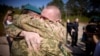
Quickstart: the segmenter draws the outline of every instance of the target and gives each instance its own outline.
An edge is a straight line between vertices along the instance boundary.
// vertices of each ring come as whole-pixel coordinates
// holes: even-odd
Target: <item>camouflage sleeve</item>
[[[27,15],[20,15],[17,20],[14,21],[14,25],[15,25],[23,29],[24,30],[29,31],[33,31],[31,32],[35,31],[36,29],[42,29],[40,30],[45,31],[45,27],[43,22],[42,22],[38,19],[32,18],[31,16]],[[34,29],[35,29],[35,30],[34,30]]]
[[[60,29],[61,34],[60,32],[62,39],[63,37],[63,42],[65,45],[67,40],[66,35],[66,27],[62,25],[61,26],[61,31]]]
[[[6,28],[6,30],[7,34],[12,37],[14,38],[17,37],[22,30],[21,29],[17,27],[12,24],[10,25]]]
[[[66,33],[66,27],[63,27],[63,36],[64,44],[66,44],[67,40],[67,33],[66,35],[67,31]]]

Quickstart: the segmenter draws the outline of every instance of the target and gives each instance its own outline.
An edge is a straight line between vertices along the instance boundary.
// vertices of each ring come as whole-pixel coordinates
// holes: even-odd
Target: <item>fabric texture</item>
[[[51,22],[47,20],[43,20],[39,18],[38,19],[34,18],[31,17],[31,16],[24,14],[22,15],[21,15],[17,18],[19,19],[16,19],[13,23],[14,25],[22,29],[23,30],[34,32],[37,32],[43,39],[41,43],[39,53],[37,54],[33,51],[35,50],[29,51],[27,49],[27,45],[24,39],[18,39],[14,41],[13,40],[12,49],[12,56],[67,56],[71,54],[69,53],[67,53],[69,52],[65,49],[63,47],[66,41],[65,42],[66,34],[66,28],[62,26],[59,22],[54,22],[56,23],[52,22]],[[14,34],[14,32],[11,32],[15,35],[16,35],[16,33]]]

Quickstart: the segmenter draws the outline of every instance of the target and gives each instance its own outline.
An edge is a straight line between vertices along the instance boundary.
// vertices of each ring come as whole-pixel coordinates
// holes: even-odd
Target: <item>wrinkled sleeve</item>
[[[10,36],[14,38],[16,38],[21,32],[23,30],[17,27],[12,24],[10,25],[6,28],[6,33]]]
[[[47,27],[46,29],[45,22],[40,20],[40,18],[32,18],[31,16],[27,15],[21,15],[17,18],[19,19],[16,19],[13,23],[14,25],[22,29],[23,30],[31,32],[35,32],[40,34],[42,37],[45,36],[49,35],[46,33],[50,33],[47,31],[46,32]],[[44,35],[44,34],[45,32],[46,34]],[[44,33],[43,33],[43,32],[44,32]]]
[[[14,25],[15,25],[23,29],[24,30],[29,31],[33,31],[31,32],[35,31],[33,32],[38,31],[38,29],[43,30],[41,31],[45,31],[44,23],[39,21],[38,19],[35,19],[28,15],[23,15],[19,16],[19,17],[15,22],[14,20]]]

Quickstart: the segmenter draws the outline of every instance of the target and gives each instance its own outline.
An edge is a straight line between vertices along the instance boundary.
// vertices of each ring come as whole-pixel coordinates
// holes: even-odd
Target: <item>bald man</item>
[[[38,37],[36,35],[32,37],[36,39],[35,41],[34,39],[33,42],[33,46],[34,44],[36,48],[38,45],[38,52],[37,52],[33,49],[31,50],[29,55],[27,56],[65,56],[69,55],[68,51],[66,50],[64,45],[64,41],[66,37],[66,30],[64,26],[63,27],[61,23],[60,25],[61,17],[60,10],[55,6],[47,6],[47,7],[43,9],[42,14],[41,12],[42,17],[33,17],[29,15],[21,15],[18,17],[19,19],[14,21],[14,23],[13,21],[14,25],[19,27],[26,32],[23,33],[22,31],[20,35],[22,34],[23,35],[27,35],[27,32],[25,31],[31,32],[31,33],[34,32],[38,34],[40,35]],[[27,47],[27,45],[25,42],[26,41],[20,41],[24,43],[25,43],[24,46],[26,46],[26,47],[23,48],[26,49]],[[40,38],[40,36],[42,38],[42,42]],[[28,35],[32,36],[30,34]],[[35,38],[38,38],[38,39],[37,39]],[[22,46],[21,44],[20,46]]]
[[[61,19],[61,14],[59,10],[59,9],[54,6],[49,6],[45,8],[44,8],[41,14],[43,16],[47,18],[52,21],[60,21]]]

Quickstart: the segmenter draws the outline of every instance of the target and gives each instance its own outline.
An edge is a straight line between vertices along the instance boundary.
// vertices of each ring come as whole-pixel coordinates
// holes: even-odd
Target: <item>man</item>
[[[66,26],[67,30],[67,38],[69,33],[70,37],[72,37],[71,32],[73,25],[70,21],[71,20],[67,19],[67,24],[66,22],[67,28]]]
[[[24,30],[31,32],[34,32],[39,34],[38,38],[40,35],[42,38],[42,42],[40,39],[38,42],[36,38],[36,41],[33,42],[35,46],[35,44],[36,44],[35,48],[36,47],[38,43],[39,50],[38,48],[38,52],[37,52],[33,50],[32,51],[34,52],[30,52],[33,54],[30,56],[64,56],[68,55],[67,51],[63,48],[65,48],[63,42],[64,44],[63,40],[65,40],[64,38],[66,37],[66,33],[65,29],[60,23],[60,21],[61,17],[60,12],[58,8],[54,6],[49,6],[45,8],[44,8],[41,14],[43,16],[42,20],[41,18],[34,18],[36,17],[32,18],[32,16],[26,15],[22,16],[24,15],[19,15],[24,17],[18,17],[19,19],[15,21],[14,20],[14,25],[19,27]]]
[[[13,13],[15,13],[11,10],[8,10],[4,18],[3,22],[5,29],[8,25],[12,24],[13,17]],[[6,35],[9,46],[9,50],[11,51],[11,47],[13,39],[7,34]]]
[[[14,40],[11,49],[13,49],[11,50],[11,56],[31,56],[31,54],[30,53],[33,48],[35,50],[35,53],[37,50],[38,49],[38,45],[34,44],[35,42],[37,42],[37,41],[34,40],[38,40],[38,43],[40,43],[40,42],[42,38],[40,38],[40,36],[37,33],[34,33],[34,32],[27,32],[17,26],[13,24],[10,25],[8,25],[8,27],[7,27],[7,33],[12,37],[13,37]],[[31,5],[25,5],[24,9],[25,11],[23,13],[25,13],[21,15],[15,15],[14,18],[13,22],[17,21],[19,17],[22,17],[23,18],[23,16],[22,15],[26,14],[31,16],[34,17],[38,15],[39,16],[40,13],[42,12],[37,8]],[[34,36],[36,36],[36,38]],[[23,38],[23,37],[25,37]],[[25,20],[26,20],[26,19]],[[40,41],[39,41],[40,40]],[[34,42],[33,42],[34,41]],[[34,45],[33,44],[34,44]]]
[[[76,18],[74,23],[73,23],[72,36],[72,42],[71,46],[77,46],[78,34],[78,32],[79,20],[80,19]]]
[[[96,34],[99,33],[97,26],[97,24],[95,23],[89,22],[91,23],[87,23],[89,24],[85,27],[86,33],[85,31],[86,35],[85,47],[86,47],[85,53],[86,51],[85,55],[88,56],[89,56],[93,55],[94,53],[95,47],[96,45],[94,35],[95,37],[95,32]],[[98,31],[98,32],[97,33],[97,31]],[[92,54],[91,53],[92,51]]]
[[[93,34],[93,39],[96,44],[95,50],[94,51],[93,56],[100,56],[100,27],[99,30],[98,34],[94,35]]]

